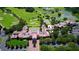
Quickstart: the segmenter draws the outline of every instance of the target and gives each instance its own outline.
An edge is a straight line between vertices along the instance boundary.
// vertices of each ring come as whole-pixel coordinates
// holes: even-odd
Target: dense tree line
[[[74,14],[79,13],[79,7],[66,7],[65,9],[72,12]]]
[[[0,9],[4,12],[6,7],[0,7]]]
[[[65,9],[71,12],[72,12],[72,14],[78,18],[79,18],[79,7],[66,7]],[[79,22],[79,19],[76,19],[76,22]]]
[[[76,43],[72,42],[70,42],[66,45],[68,46],[60,45],[62,46],[58,46],[46,45],[41,45],[40,49],[43,51],[79,51],[79,47]]]
[[[68,33],[71,31],[72,32],[72,28],[73,26],[68,25],[66,26],[61,28],[55,27],[55,28],[51,34],[52,35],[48,38],[42,38],[40,39],[41,49],[42,50],[46,51],[47,50],[48,51],[52,51],[50,50],[55,51],[79,51],[79,46],[78,48],[79,42],[79,36],[76,36],[76,37],[71,33]],[[59,47],[54,46],[57,44]],[[60,35],[58,34],[61,33]],[[60,32],[59,33],[59,31],[60,31]],[[60,46],[61,45],[63,46]],[[45,48],[46,48],[47,49],[45,49]]]

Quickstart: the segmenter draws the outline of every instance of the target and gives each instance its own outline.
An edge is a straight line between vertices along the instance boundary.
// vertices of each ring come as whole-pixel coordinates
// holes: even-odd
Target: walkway
[[[29,40],[29,48],[28,46],[27,51],[39,51],[40,49],[39,40],[37,40],[36,47],[33,47],[32,40]]]

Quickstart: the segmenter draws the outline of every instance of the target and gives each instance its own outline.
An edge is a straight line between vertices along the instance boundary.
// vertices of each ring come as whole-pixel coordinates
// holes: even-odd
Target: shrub
[[[58,43],[67,44],[65,43],[72,42],[76,42],[76,39],[74,35],[70,34],[66,34],[61,36],[60,36],[56,39]]]
[[[29,12],[33,12],[35,9],[32,7],[26,7],[26,11]]]
[[[27,40],[20,40],[12,39],[8,41],[7,40],[6,45],[11,48],[15,47],[18,48],[18,47],[23,48],[26,46],[27,48],[28,42]]]
[[[64,37],[60,36],[56,39],[57,41],[57,43],[66,44],[68,41],[68,39]]]
[[[67,48],[66,46],[66,50],[71,51],[79,51],[79,47],[75,44],[77,43],[71,42],[69,42]]]
[[[67,34],[68,34],[68,32],[70,28],[67,26],[62,28],[61,29],[61,33],[62,35]]]
[[[59,33],[59,29],[54,29],[53,31],[53,35],[55,39],[58,37]]]
[[[55,50],[56,51],[66,51],[66,48],[63,46],[58,46],[60,47],[56,47]]]
[[[61,13],[58,13],[58,17],[62,16],[61,15]]]
[[[56,49],[51,45],[41,45],[41,49],[40,47],[41,51],[54,51]]]
[[[67,19],[65,16],[63,20],[66,21]]]
[[[52,43],[52,39],[50,38],[40,38],[40,44],[48,44]]]

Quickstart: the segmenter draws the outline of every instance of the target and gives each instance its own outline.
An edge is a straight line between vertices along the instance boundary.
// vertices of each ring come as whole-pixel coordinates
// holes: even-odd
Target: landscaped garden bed
[[[19,40],[15,39],[10,39],[10,40],[6,42],[6,47],[9,48],[14,49],[14,48],[16,49],[21,48],[19,49],[26,48],[27,48],[28,44],[28,42],[29,41],[25,40],[17,39]]]

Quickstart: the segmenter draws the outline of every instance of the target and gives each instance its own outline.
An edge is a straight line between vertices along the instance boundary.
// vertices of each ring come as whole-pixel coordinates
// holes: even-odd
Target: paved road
[[[40,49],[39,40],[37,40],[36,47],[33,47],[32,40],[29,40],[29,48],[28,46],[27,51],[39,51]]]
[[[8,36],[0,36],[3,40],[3,41],[0,45],[0,50],[5,51],[8,49],[5,47],[6,40],[8,39]]]

